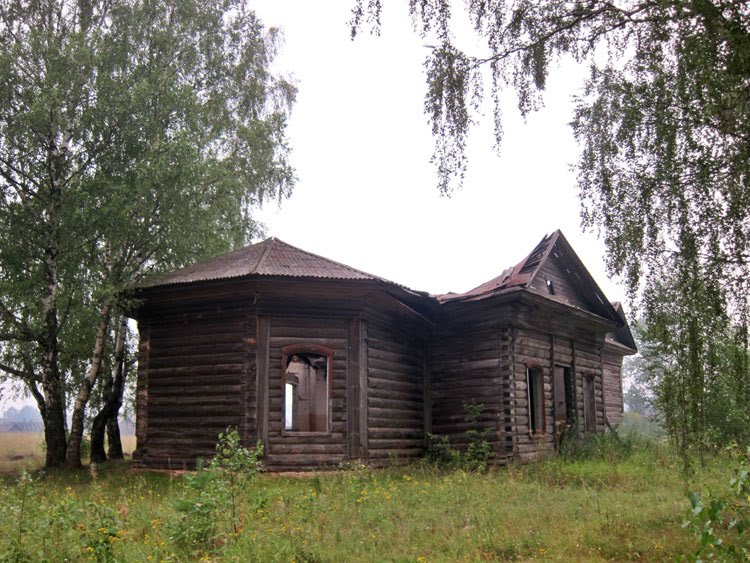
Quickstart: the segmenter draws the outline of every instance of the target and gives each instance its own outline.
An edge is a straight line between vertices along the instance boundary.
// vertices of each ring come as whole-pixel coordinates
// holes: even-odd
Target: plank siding
[[[255,426],[255,369],[255,318],[235,307],[230,311],[205,310],[188,314],[173,315],[167,314],[141,324],[141,340],[139,352],[138,413],[138,449],[137,464],[144,467],[175,468],[193,467],[199,457],[208,458],[213,455],[218,435],[231,425],[239,428],[247,445],[254,442]]]
[[[584,309],[590,308],[591,304],[587,302],[577,289],[576,286],[580,284],[580,280],[576,280],[573,273],[566,271],[564,266],[556,258],[552,257],[544,263],[534,278],[531,283],[531,288],[539,293],[549,295],[549,289],[547,285],[547,280],[551,280],[554,291],[554,295],[559,299],[567,304]]]

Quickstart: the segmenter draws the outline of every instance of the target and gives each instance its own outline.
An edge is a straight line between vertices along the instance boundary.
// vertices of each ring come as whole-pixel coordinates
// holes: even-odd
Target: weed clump
[[[485,409],[485,405],[472,402],[463,404],[465,415],[465,420],[469,425],[466,435],[466,446],[464,450],[459,450],[453,447],[448,436],[428,434],[428,445],[425,459],[430,463],[440,468],[447,469],[460,469],[468,471],[484,472],[488,470],[492,455],[492,447],[489,441],[492,432],[491,428],[482,427],[480,423],[480,416]]]
[[[610,462],[617,462],[629,459],[636,453],[645,449],[652,449],[655,445],[653,441],[632,431],[621,434],[616,427],[610,427],[605,433],[580,433],[574,425],[564,433],[560,441],[559,452],[560,457],[569,461],[599,460]]]
[[[720,497],[704,496],[696,492],[689,492],[688,497],[692,506],[682,527],[689,529],[698,540],[699,546],[695,554],[696,560],[706,559],[725,561],[750,561],[750,448],[743,454],[739,455],[734,477],[729,480],[730,494]]]
[[[172,503],[179,516],[172,524],[170,537],[176,546],[192,556],[209,553],[215,548],[236,538],[243,528],[245,516],[243,499],[247,496],[248,486],[258,473],[263,449],[260,440],[254,450],[243,447],[237,429],[228,428],[226,432],[219,434],[215,456],[205,468],[200,462],[195,474],[185,476],[185,492]],[[225,530],[221,530],[223,522]]]

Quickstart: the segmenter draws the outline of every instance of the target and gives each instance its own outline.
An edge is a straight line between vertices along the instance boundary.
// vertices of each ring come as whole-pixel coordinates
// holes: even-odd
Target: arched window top
[[[302,343],[304,344],[293,344],[285,346],[281,348],[282,356],[289,356],[302,353],[314,353],[325,356],[333,357],[334,351],[332,348],[322,345],[310,343],[308,344]]]

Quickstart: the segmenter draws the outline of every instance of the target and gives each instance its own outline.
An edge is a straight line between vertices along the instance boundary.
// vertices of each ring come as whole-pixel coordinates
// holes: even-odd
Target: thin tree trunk
[[[122,405],[123,397],[129,366],[125,342],[127,335],[127,319],[123,314],[120,318],[120,338],[118,342],[120,347],[116,359],[115,366],[114,381],[112,393],[113,398],[112,411],[107,426],[108,448],[108,455],[110,459],[123,459],[124,455],[122,445],[118,420],[119,415],[119,411]]]
[[[68,448],[66,456],[66,464],[72,468],[81,468],[81,455],[80,448],[82,440],[84,427],[85,408],[88,402],[91,391],[101,371],[103,352],[110,318],[111,302],[107,301],[101,308],[91,364],[77,396],[72,415]]]
[[[104,404],[93,420],[91,432],[91,461],[99,463],[106,461],[107,457],[104,446],[106,432],[109,442],[109,457],[113,459],[123,459],[118,426],[116,426],[120,406],[121,408],[125,373],[124,364],[125,348],[126,326],[127,320],[122,314],[119,319],[115,342],[115,356],[111,374],[104,384]]]
[[[109,419],[109,403],[111,395],[112,380],[110,376],[105,384],[105,404],[93,419],[91,429],[91,463],[103,463],[108,459],[105,451],[105,434],[107,423]]]

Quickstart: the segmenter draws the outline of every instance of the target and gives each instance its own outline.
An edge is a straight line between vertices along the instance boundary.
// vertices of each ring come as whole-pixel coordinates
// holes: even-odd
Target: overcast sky
[[[427,52],[423,40],[413,32],[404,1],[385,2],[382,32],[380,38],[364,33],[351,42],[348,23],[352,0],[249,0],[265,24],[281,28],[286,38],[274,68],[294,79],[300,90],[287,131],[299,180],[292,196],[280,206],[268,204],[258,217],[267,225],[267,234],[310,251],[419,290],[435,293],[464,292],[494,277],[526,256],[545,234],[561,229],[609,299],[624,300],[624,290],[605,276],[603,245],[593,233],[582,233],[575,176],[569,169],[579,153],[568,124],[572,117],[572,97],[578,90],[586,73],[572,64],[550,72],[545,109],[523,121],[517,114],[514,94],[508,94],[504,120],[505,138],[500,159],[492,149],[492,118],[489,107],[469,143],[470,165],[463,189],[451,198],[440,197],[430,158],[433,142],[423,107],[425,87],[423,64]],[[11,405],[33,402],[0,401],[0,412]],[[461,33],[459,39],[471,46],[471,35]]]
[[[526,123],[518,116],[515,95],[509,93],[505,112],[505,139],[499,159],[492,149],[492,118],[489,107],[469,143],[470,165],[463,189],[448,199],[438,195],[434,170],[429,163],[433,142],[423,109],[425,41],[413,32],[404,1],[385,2],[381,37],[361,34],[353,42],[348,35],[351,0],[312,2],[308,0],[250,0],[265,25],[282,28],[285,40],[275,68],[295,79],[299,90],[288,131],[299,181],[291,197],[280,206],[268,204],[259,217],[267,226],[267,235],[416,289],[436,293],[465,291],[493,277],[525,257],[543,236],[560,227],[610,300],[623,300],[624,290],[605,276],[603,245],[593,233],[582,233],[575,174],[569,169],[579,153],[568,124],[572,117],[572,98],[582,83],[585,70],[572,65],[551,72],[544,110],[530,116]]]

